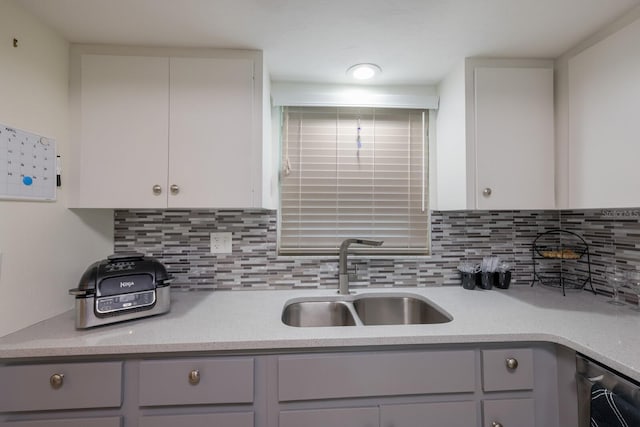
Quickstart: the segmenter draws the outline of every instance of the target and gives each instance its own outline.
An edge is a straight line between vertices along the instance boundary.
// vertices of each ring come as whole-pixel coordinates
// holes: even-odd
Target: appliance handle
[[[93,293],[92,291],[91,293],[84,289],[76,288],[71,288],[73,289],[69,289],[68,293],[71,295],[79,297],[85,297],[90,294],[94,294]]]
[[[106,258],[111,262],[116,262],[128,260],[138,260],[144,258],[145,254],[138,252],[122,252],[124,253],[119,253],[110,255]]]

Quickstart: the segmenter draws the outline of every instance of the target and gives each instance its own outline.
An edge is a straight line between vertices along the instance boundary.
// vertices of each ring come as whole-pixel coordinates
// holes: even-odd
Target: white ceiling
[[[262,49],[273,80],[337,83],[349,83],[344,71],[351,65],[360,62],[372,62],[382,66],[383,73],[376,83],[391,84],[436,84],[455,65],[468,56],[505,57],[556,58],[579,42],[640,4],[640,0],[16,0],[72,42],[172,46]]]

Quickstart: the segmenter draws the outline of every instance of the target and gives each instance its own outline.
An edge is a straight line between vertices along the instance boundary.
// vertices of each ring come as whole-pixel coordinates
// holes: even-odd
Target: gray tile
[[[275,211],[255,210],[117,210],[114,214],[115,252],[136,250],[160,259],[175,277],[174,286],[190,290],[241,289],[337,288],[337,257],[315,258],[277,257],[277,215]],[[461,260],[479,263],[484,256],[497,255],[513,264],[513,285],[530,285],[533,273],[532,242],[540,233],[559,228],[573,231],[582,236],[589,246],[593,282],[599,292],[606,294],[611,292],[604,273],[606,266],[614,262],[633,268],[640,268],[640,215],[638,210],[569,210],[565,211],[432,211],[431,216],[431,256],[418,258],[354,258],[352,262],[357,263],[361,280],[353,284],[356,288],[371,287],[459,285],[459,275],[456,268]],[[549,272],[579,279],[589,272],[585,257],[578,262],[539,266]],[[209,254],[209,232],[224,231],[233,233],[233,254]]]

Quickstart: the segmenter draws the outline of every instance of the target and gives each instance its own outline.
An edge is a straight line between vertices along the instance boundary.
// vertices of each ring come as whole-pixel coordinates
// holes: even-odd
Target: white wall
[[[11,332],[67,310],[73,306],[73,300],[66,290],[76,286],[80,276],[89,263],[110,254],[113,246],[113,212],[109,210],[97,211],[71,211],[67,209],[67,182],[63,172],[63,187],[59,189],[56,203],[0,201],[0,296],[0,337]],[[12,0],[1,0],[0,5],[0,123],[56,139],[61,159],[68,159],[69,145],[68,70],[69,50],[68,43],[36,20]],[[11,41],[18,38],[19,48],[13,48]]]
[[[467,185],[466,128],[465,119],[466,115],[465,88],[465,64],[463,60],[459,65],[454,68],[445,78],[438,87],[440,101],[437,116],[436,141],[436,201],[434,209],[441,210],[455,210],[466,209],[467,203],[467,196],[466,191]]]

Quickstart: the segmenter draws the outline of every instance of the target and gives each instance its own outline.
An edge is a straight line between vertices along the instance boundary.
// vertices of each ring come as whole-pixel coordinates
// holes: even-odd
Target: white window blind
[[[365,248],[367,252],[410,254],[424,254],[428,253],[427,160],[428,113],[424,110],[316,107],[285,107],[283,114],[282,145],[281,202],[279,213],[279,253],[284,254],[336,253],[341,241],[347,238],[358,238],[384,240],[384,246],[375,249]]]

